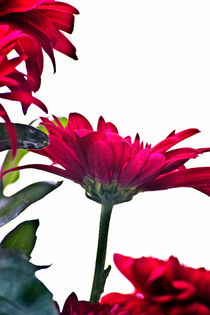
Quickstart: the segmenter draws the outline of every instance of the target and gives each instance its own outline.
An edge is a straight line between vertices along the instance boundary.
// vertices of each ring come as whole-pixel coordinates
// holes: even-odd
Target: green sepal
[[[3,195],[1,196],[0,201],[0,226],[4,225],[16,217],[22,212],[30,205],[46,196],[49,193],[60,186],[63,182],[55,182],[39,181],[41,182],[34,183],[24,188],[11,196],[7,197]]]
[[[49,144],[49,140],[46,134],[39,130],[31,126],[22,124],[15,123],[14,125],[16,132],[17,142],[17,146],[18,148],[27,149],[41,149],[45,147]],[[4,123],[0,123],[0,150],[2,151],[11,149],[11,141],[6,127]]]
[[[40,268],[30,263],[23,252],[12,249],[0,249],[0,315],[9,315],[13,314],[18,315],[59,315],[52,297],[52,294],[41,281],[36,278],[35,273]]]
[[[35,245],[36,239],[36,232],[38,228],[39,224],[39,220],[29,220],[31,221],[26,221],[20,224],[14,229],[5,236],[0,245],[3,248],[11,248],[19,250],[22,250],[29,259],[32,251]]]

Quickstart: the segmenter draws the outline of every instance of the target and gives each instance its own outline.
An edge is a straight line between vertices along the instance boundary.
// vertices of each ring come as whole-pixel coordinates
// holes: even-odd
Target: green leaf
[[[8,197],[7,197],[3,195],[2,196],[0,200],[0,226],[4,225],[16,217],[22,212],[30,205],[46,196],[49,193],[60,186],[63,182],[52,182],[42,181],[30,185],[24,188],[13,195]]]
[[[32,220],[30,221],[26,221],[18,225],[18,226],[5,236],[0,245],[3,248],[11,248],[24,251],[26,255],[29,259],[32,251],[35,245],[36,239],[36,232],[38,228],[39,224],[39,220]]]
[[[39,130],[31,126],[22,124],[14,124],[15,130],[16,130],[17,140],[17,144],[18,148],[27,149],[41,149],[45,147],[49,144],[49,140],[46,134]],[[2,151],[6,150],[11,149],[11,143],[9,135],[4,123],[0,123],[0,150]]]
[[[17,167],[22,159],[28,152],[27,150],[23,149],[18,149],[14,158],[12,155],[11,151],[8,152],[3,162],[2,167],[2,171],[5,171],[11,168],[13,168]],[[10,172],[3,176],[2,180],[3,186],[3,191],[6,187],[6,186],[15,182],[19,179],[20,173],[19,171],[13,171],[15,172]]]
[[[24,253],[13,249],[0,249],[0,315],[9,315],[13,314],[18,315],[58,315],[58,312],[53,301],[51,293],[42,282],[35,277],[35,272],[40,268],[30,263]]]

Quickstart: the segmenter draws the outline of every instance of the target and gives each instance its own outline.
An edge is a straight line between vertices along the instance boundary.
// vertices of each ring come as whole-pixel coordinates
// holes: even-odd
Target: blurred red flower
[[[20,100],[24,114],[27,112],[28,108],[32,103],[36,105],[46,112],[48,108],[39,100],[31,95],[39,89],[41,81],[41,76],[43,69],[43,57],[42,48],[49,55],[55,68],[54,48],[55,49],[77,60],[76,53],[76,49],[72,44],[65,36],[62,31],[69,33],[73,32],[74,20],[74,14],[79,13],[76,9],[68,4],[52,0],[29,0],[25,1],[21,0],[0,0],[0,87],[7,87],[10,91],[0,93],[0,98],[18,101]],[[1,104],[1,117],[6,121],[9,134],[12,142],[13,154],[15,153],[16,145],[16,140],[15,131],[5,110]],[[24,60],[27,71],[27,75],[15,69]],[[8,55],[15,50],[18,56],[10,59]]]
[[[145,314],[149,314],[168,315],[210,315],[210,271],[208,271],[203,268],[196,269],[182,265],[174,256],[165,261],[150,257],[144,257],[136,259],[117,254],[115,254],[114,258],[116,266],[122,273],[135,287],[135,293],[129,294],[111,293],[103,297],[101,303],[109,304],[111,306],[117,303],[124,309],[128,310],[133,314],[138,309],[144,310]]]
[[[44,149],[35,152],[51,159],[53,163],[61,166],[62,168],[51,165],[34,164],[21,167],[21,169],[31,167],[47,171],[64,177],[72,180],[80,184],[85,188],[88,197],[99,202],[107,198],[115,204],[129,200],[138,192],[153,190],[159,190],[177,187],[193,187],[210,196],[210,167],[203,167],[186,169],[184,165],[190,158],[195,158],[200,154],[204,152],[210,151],[210,148],[205,148],[195,149],[187,147],[171,150],[169,149],[183,140],[199,132],[197,129],[188,129],[177,133],[173,132],[165,139],[153,147],[140,141],[138,134],[133,142],[129,136],[124,138],[119,135],[116,126],[109,122],[105,122],[102,117],[99,118],[97,130],[95,132],[88,120],[83,116],[77,113],[71,113],[66,127],[64,128],[55,116],[55,123],[46,118],[42,118],[42,123],[47,129],[49,133],[50,145]]]
[[[107,304],[108,305],[104,304],[103,305],[98,302],[94,303],[91,303],[87,301],[78,301],[78,299],[75,293],[72,293],[67,299],[65,303],[62,312],[59,314],[64,315],[129,315],[129,311],[123,311],[118,309],[118,305],[115,305],[111,307]]]
[[[70,34],[73,30],[74,22],[74,14],[78,13],[77,9],[66,3],[53,0],[26,0],[0,0],[0,24],[7,25],[14,31],[21,31],[27,35],[18,38],[15,47],[15,49],[20,56],[24,55],[28,57],[25,62],[30,81],[28,82],[30,90],[35,92],[40,88],[41,76],[43,69],[43,57],[42,48],[48,54],[51,59],[55,70],[55,61],[53,48],[76,60],[76,49],[62,32],[63,31]],[[11,94],[4,94],[3,97],[6,98],[11,99]]]

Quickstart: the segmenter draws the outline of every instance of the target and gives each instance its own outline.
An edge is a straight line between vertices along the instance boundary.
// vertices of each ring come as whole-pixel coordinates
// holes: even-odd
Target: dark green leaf
[[[0,245],[3,248],[11,248],[19,250],[23,250],[28,258],[30,258],[31,253],[34,247],[36,240],[36,232],[39,225],[39,220],[33,220],[29,221],[26,221],[18,225],[16,228],[6,235]]]
[[[2,196],[0,200],[0,226],[1,226],[7,223],[16,217],[30,205],[46,196],[49,193],[58,187],[63,183],[61,182],[51,182],[41,181],[43,182],[38,182],[30,185],[19,191],[10,197]]]
[[[49,140],[46,134],[39,130],[31,126],[22,124],[14,124],[16,131],[17,136],[18,148],[27,149],[40,149],[45,147],[49,144]],[[0,123],[0,149],[1,151],[10,149],[11,147],[11,143],[9,135],[4,123]]]
[[[14,158],[12,155],[11,151],[8,152],[3,162],[2,167],[2,171],[5,171],[11,168],[14,168],[18,166],[21,160],[28,152],[27,150],[23,149],[18,149]],[[18,171],[13,171],[15,172],[10,172],[3,176],[2,180],[3,184],[3,191],[6,187],[6,186],[15,182],[18,180],[20,172]]]
[[[0,315],[9,315],[13,314],[18,315],[59,315],[52,298],[52,295],[42,282],[35,277],[35,272],[40,268],[30,263],[24,253],[13,249],[0,249]]]

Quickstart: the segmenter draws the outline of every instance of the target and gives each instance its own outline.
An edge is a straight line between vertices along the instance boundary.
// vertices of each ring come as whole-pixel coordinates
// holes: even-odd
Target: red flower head
[[[138,259],[115,254],[114,259],[117,267],[135,287],[135,294],[123,295],[115,293],[108,294],[102,298],[102,303],[107,303],[111,305],[117,303],[131,311],[132,312],[131,301],[135,299],[135,308],[137,309],[138,305],[142,305],[142,301],[138,302],[138,294],[141,294],[142,298],[144,301],[144,309],[151,309],[151,307],[159,309],[157,314],[168,315],[210,315],[210,271],[205,270],[204,268],[196,269],[184,266],[174,257],[170,257],[167,261],[156,259],[151,257],[147,258],[143,257]]]
[[[70,114],[67,126],[63,127],[57,118],[55,118],[56,123],[42,117],[42,123],[47,129],[49,133],[50,145],[44,149],[35,152],[50,158],[54,164],[59,164],[62,168],[51,165],[34,164],[20,167],[19,169],[32,167],[54,173],[79,183],[86,191],[88,197],[100,203],[107,200],[115,204],[130,200],[133,196],[139,192],[153,190],[159,190],[176,187],[194,187],[210,196],[210,167],[203,167],[187,169],[183,166],[190,158],[196,158],[199,154],[210,150],[210,148],[193,149],[188,147],[184,147],[179,149],[168,150],[173,146],[183,140],[199,132],[197,129],[188,129],[178,133],[173,132],[165,139],[153,147],[140,141],[139,136],[132,142],[130,137],[121,138],[115,125],[109,122],[105,122],[102,117],[99,118],[97,130],[95,132],[88,120],[83,116],[76,113]]]
[[[108,305],[104,304],[103,305],[98,302],[96,303],[91,303],[87,301],[78,301],[78,299],[75,293],[72,293],[67,299],[65,303],[62,312],[59,314],[64,315],[129,315],[129,311],[124,311],[120,310],[120,312],[117,304],[111,307],[107,304]]]
[[[4,0],[0,0],[0,24],[7,25],[14,31],[20,32],[21,31],[28,35],[23,37],[19,37],[16,43],[15,49],[20,56],[24,55],[27,56],[26,65],[29,79],[28,83],[30,91],[36,91],[39,89],[40,85],[41,76],[43,68],[43,60],[42,47],[51,59],[55,70],[55,61],[53,48],[77,60],[75,48],[69,40],[65,37],[61,31],[72,33],[74,22],[74,14],[79,13],[76,9],[68,4],[52,0]],[[11,99],[11,94],[3,94],[4,99],[5,98]]]
[[[6,99],[13,100],[21,102],[24,115],[27,111],[29,106],[33,103],[46,112],[48,108],[39,100],[31,95],[40,88],[41,76],[43,69],[43,60],[42,47],[50,57],[53,63],[55,70],[55,61],[53,48],[77,60],[76,54],[76,50],[69,40],[65,37],[61,31],[72,33],[74,22],[74,14],[79,12],[70,5],[52,0],[47,1],[45,0],[0,0],[0,87],[7,87],[11,92],[0,93],[0,97]],[[15,152],[16,140],[15,131],[3,107],[1,105],[1,118],[6,119],[8,129],[12,142],[13,152]],[[25,62],[28,74],[26,75],[16,70],[16,68],[23,60]],[[10,60],[8,58],[8,54],[14,50],[17,52],[19,56]]]

